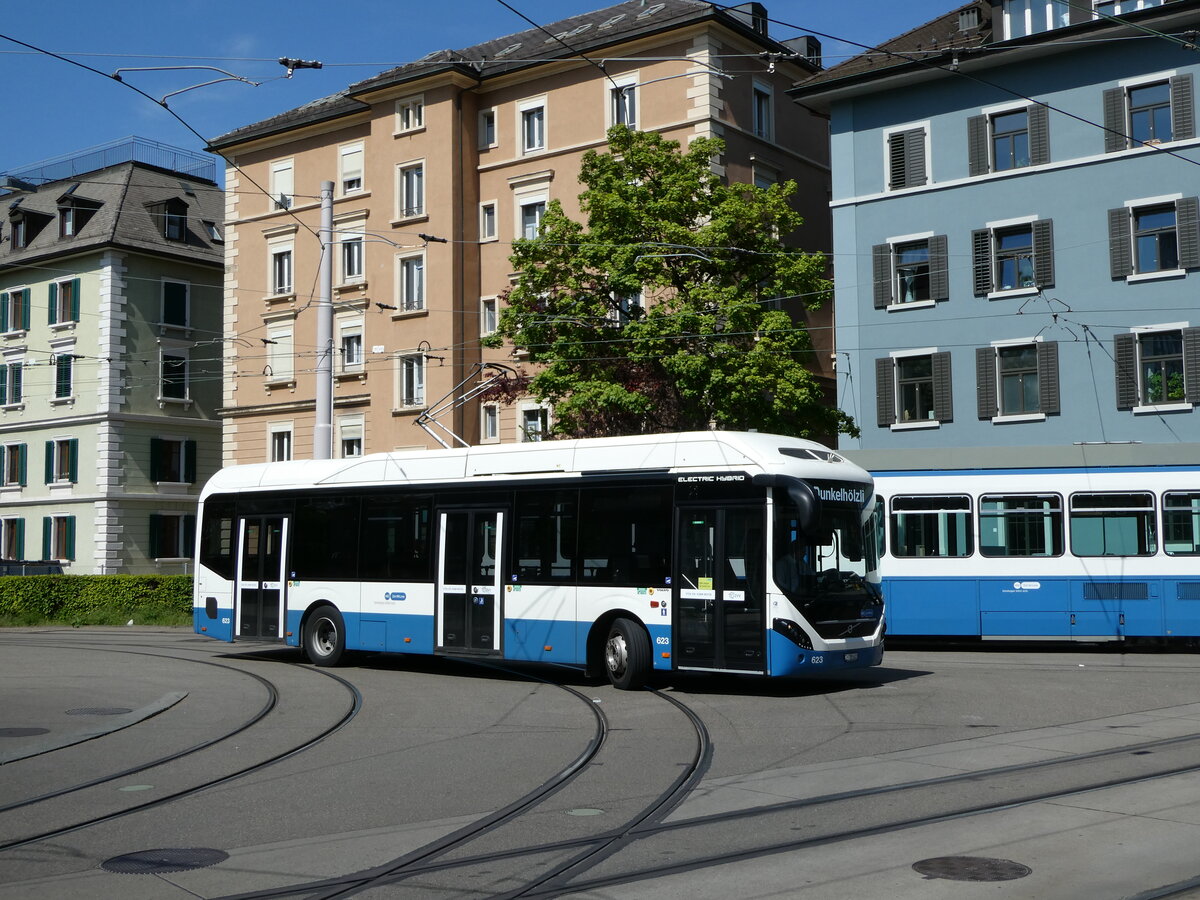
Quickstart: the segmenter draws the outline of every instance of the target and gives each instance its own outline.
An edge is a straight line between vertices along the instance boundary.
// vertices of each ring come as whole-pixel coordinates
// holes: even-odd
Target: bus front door
[[[437,588],[438,650],[449,652],[496,652],[500,650],[502,585],[499,561],[504,513],[497,510],[441,511],[439,535],[439,579]]]
[[[239,550],[237,562],[237,629],[235,638],[258,640],[282,640],[286,581],[288,518],[281,516],[255,516],[239,519]]]
[[[718,670],[762,674],[765,670],[765,569],[764,512],[758,508],[720,507],[680,508],[677,531],[676,570],[673,576],[675,621],[675,661],[678,669]]]

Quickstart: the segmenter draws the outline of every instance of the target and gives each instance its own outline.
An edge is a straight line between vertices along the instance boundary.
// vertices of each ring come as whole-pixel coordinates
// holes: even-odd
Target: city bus
[[[884,624],[871,475],[817,442],[765,434],[716,432],[550,441],[233,466],[217,472],[202,490],[197,527],[194,631],[219,640],[266,642],[298,647],[316,665],[336,665],[352,650],[580,665],[622,689],[638,688],[655,672],[691,671],[791,676],[872,666],[882,661]]]
[[[875,486],[881,505],[878,521],[887,527],[882,567],[890,636],[1087,642],[1193,640],[1200,636],[1200,469],[1192,465],[1112,468],[1048,468],[1012,470],[875,471]]]

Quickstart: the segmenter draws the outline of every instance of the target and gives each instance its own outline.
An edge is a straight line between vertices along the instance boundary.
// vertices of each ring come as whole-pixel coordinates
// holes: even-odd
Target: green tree
[[[803,363],[812,355],[809,334],[771,301],[788,298],[814,309],[831,294],[823,255],[792,252],[780,241],[803,222],[788,200],[796,189],[793,181],[762,188],[725,182],[712,172],[711,162],[725,147],[719,138],[698,138],[682,153],[677,142],[618,126],[608,132],[608,152],[588,151],[582,161],[580,203],[587,225],[570,219],[556,200],[547,205],[537,238],[515,241],[510,261],[520,274],[507,296],[492,347],[508,340],[538,366],[523,385],[535,398],[554,404],[556,434],[579,437],[707,429],[750,429],[811,437],[858,431],[851,417],[826,405],[820,383]]]

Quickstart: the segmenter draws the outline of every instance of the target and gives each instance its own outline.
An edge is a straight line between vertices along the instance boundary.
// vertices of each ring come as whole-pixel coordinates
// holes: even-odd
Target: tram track
[[[145,656],[197,665],[211,666],[253,679],[267,692],[267,699],[254,713],[236,727],[216,736],[136,765],[83,782],[40,794],[0,807],[0,814],[35,808],[40,804],[155,770],[165,765],[186,759],[245,733],[268,717],[278,704],[279,690],[275,682],[263,676],[229,664],[212,660],[182,660],[170,653],[130,650],[129,646],[146,646],[134,644],[116,650],[109,644],[97,646],[85,641],[73,641],[61,644],[48,644],[38,641],[36,647],[75,650],[84,647],[93,652],[114,653],[131,656]],[[362,696],[357,687],[340,676],[322,669],[312,668],[311,672],[333,680],[346,689],[351,699],[345,712],[335,721],[307,740],[290,746],[265,759],[154,799],[12,840],[0,842],[0,853],[45,841],[141,812],[164,806],[220,785],[263,771],[315,746],[342,729],[357,716],[362,707]],[[0,643],[11,644],[22,642],[7,638]]]

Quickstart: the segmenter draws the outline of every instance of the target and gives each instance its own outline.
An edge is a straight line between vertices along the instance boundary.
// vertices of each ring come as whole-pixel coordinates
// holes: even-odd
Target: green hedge
[[[133,575],[28,575],[24,576],[0,576],[0,615],[25,616],[33,615],[53,620],[73,620],[106,611],[125,613],[153,611],[189,614],[192,607],[192,575],[143,576]]]

